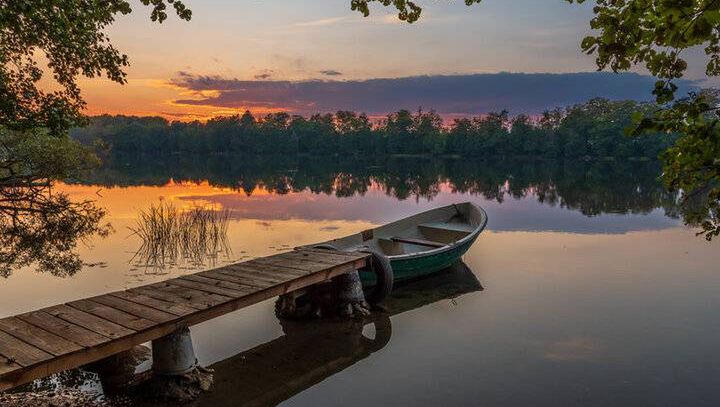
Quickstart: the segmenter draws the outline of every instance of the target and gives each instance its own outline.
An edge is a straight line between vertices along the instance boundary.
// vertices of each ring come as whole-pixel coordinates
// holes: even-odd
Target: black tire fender
[[[376,275],[376,284],[365,292],[365,299],[369,304],[374,305],[380,304],[383,301],[392,293],[394,278],[391,264],[387,256],[373,249],[366,249],[361,251],[371,254],[369,261],[369,265],[368,269]]]
[[[367,248],[359,251],[371,254],[370,263],[368,269],[376,275],[376,284],[364,293],[365,299],[369,304],[374,305],[382,303],[392,292],[394,281],[392,267],[389,260],[385,255],[374,249]],[[313,248],[332,250],[340,250],[330,243],[314,245]]]

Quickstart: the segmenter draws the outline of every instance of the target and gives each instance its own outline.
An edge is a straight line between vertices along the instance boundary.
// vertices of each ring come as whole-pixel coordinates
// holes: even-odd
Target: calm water
[[[319,322],[304,324],[280,323],[273,314],[273,300],[196,326],[191,330],[200,361],[217,369],[214,391],[198,400],[196,406],[249,405],[469,405],[714,406],[719,404],[720,344],[720,250],[683,225],[672,195],[665,193],[657,182],[658,170],[653,163],[559,163],[547,162],[487,163],[402,160],[379,163],[268,160],[255,163],[228,157],[204,159],[174,157],[162,159],[117,159],[82,183],[57,186],[75,199],[94,199],[106,210],[115,232],[104,238],[92,238],[76,248],[86,265],[74,276],[65,278],[34,272],[32,266],[18,269],[0,283],[0,314],[4,316],[61,302],[143,284],[198,270],[198,266],[184,262],[161,270],[133,257],[141,242],[130,231],[140,211],[162,200],[183,208],[201,205],[230,209],[229,249],[199,268],[280,252],[298,245],[339,237],[437,206],[470,200],[487,209],[489,226],[457,267],[443,274],[399,288],[389,302],[387,315],[376,315],[368,324]],[[89,377],[83,387],[96,392],[100,386]]]

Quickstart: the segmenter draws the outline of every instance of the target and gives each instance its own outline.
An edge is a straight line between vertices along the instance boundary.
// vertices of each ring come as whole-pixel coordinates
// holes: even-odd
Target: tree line
[[[380,155],[451,155],[492,158],[515,156],[558,158],[613,157],[619,158],[638,157],[654,158],[674,143],[674,136],[661,133],[636,137],[625,135],[635,113],[651,111],[654,105],[629,101],[613,101],[597,98],[585,103],[545,112],[537,117],[522,114],[512,117],[505,111],[468,118],[455,119],[448,125],[437,112],[400,110],[377,121],[371,120],[366,114],[344,111],[333,114],[317,114],[307,117],[282,112],[269,114],[259,119],[247,111],[241,115],[217,117],[204,122],[171,122],[159,117],[95,116],[88,127],[72,129],[71,135],[84,144],[97,145],[116,154],[147,154],[180,153],[205,154],[224,153],[257,155],[284,154],[375,156]]]

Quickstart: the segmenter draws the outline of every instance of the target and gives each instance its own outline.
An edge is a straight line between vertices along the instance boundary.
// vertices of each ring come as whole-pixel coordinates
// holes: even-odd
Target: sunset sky
[[[190,23],[171,17],[161,25],[150,22],[149,9],[134,1],[134,13],[120,17],[108,32],[115,45],[130,56],[129,83],[123,86],[99,79],[81,81],[90,114],[119,114],[156,115],[185,120],[239,112],[248,108],[257,113],[285,110],[300,114],[341,109],[363,110],[377,115],[398,108],[434,108],[444,114],[471,114],[499,108],[531,112],[596,96],[619,98],[649,98],[651,78],[601,76],[523,76],[522,86],[503,91],[509,85],[518,84],[517,77],[477,75],[502,72],[523,73],[571,73],[595,71],[594,57],[581,54],[578,44],[587,33],[592,4],[572,5],[560,0],[485,0],[479,5],[468,7],[461,1],[419,1],[424,8],[422,19],[412,26],[398,21],[392,9],[374,5],[369,19],[350,9],[350,0],[270,0],[185,0],[194,13]],[[692,52],[688,80],[704,80],[701,54]],[[548,92],[550,85],[559,92]]]

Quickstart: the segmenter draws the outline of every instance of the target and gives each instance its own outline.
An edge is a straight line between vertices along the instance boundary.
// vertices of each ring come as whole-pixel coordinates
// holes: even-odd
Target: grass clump
[[[134,226],[128,228],[141,239],[142,243],[131,260],[137,265],[156,270],[164,270],[168,267],[176,266],[181,263],[187,263],[192,266],[201,267],[209,263],[214,264],[220,255],[230,256],[228,241],[228,226],[231,213],[228,209],[221,210],[199,206],[188,209],[179,208],[170,203],[161,201],[157,204],[152,204],[149,208],[138,211],[138,218]]]

